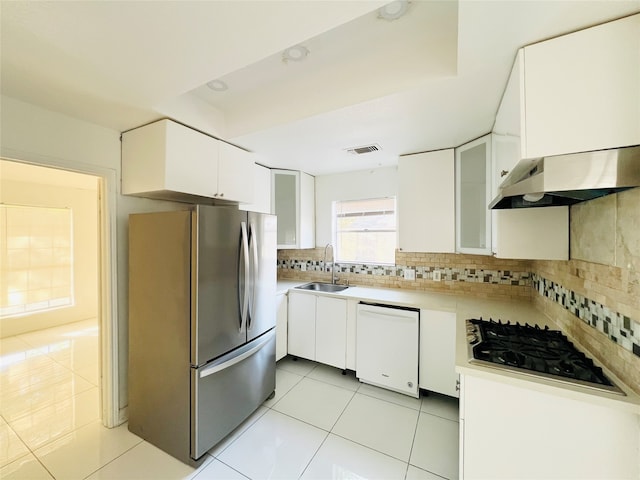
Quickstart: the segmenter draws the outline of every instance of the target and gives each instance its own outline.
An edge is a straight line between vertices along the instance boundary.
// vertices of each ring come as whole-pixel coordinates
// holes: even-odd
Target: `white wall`
[[[80,188],[76,187],[36,183],[26,178],[8,179],[4,172],[0,179],[0,199],[1,203],[29,206],[64,208],[70,208],[73,216],[73,249],[74,305],[43,312],[35,312],[25,316],[11,317],[2,320],[1,337],[14,335],[96,317],[98,312],[98,198],[97,179],[94,179],[92,187]],[[25,174],[32,173],[32,167]]]
[[[397,167],[387,167],[370,170],[365,170],[338,174],[315,176],[316,213],[316,246],[320,247],[332,242],[332,202],[338,200],[351,200],[375,198],[397,195]]]
[[[97,168],[114,173],[117,180],[116,190],[117,194],[116,204],[117,222],[116,226],[117,244],[117,278],[114,283],[118,299],[117,317],[119,350],[118,355],[120,408],[127,406],[128,330],[128,240],[128,213],[185,208],[183,204],[120,196],[120,132],[109,129],[51,111],[5,96],[0,96],[0,156],[9,159],[17,159],[44,165],[61,166],[79,171],[94,172]]]

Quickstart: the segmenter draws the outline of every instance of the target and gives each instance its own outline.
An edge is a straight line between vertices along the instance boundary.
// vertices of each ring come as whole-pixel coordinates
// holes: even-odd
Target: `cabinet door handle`
[[[500,172],[500,176],[502,177],[506,176],[509,172],[508,170],[503,170]]]
[[[458,380],[456,380],[456,384],[455,389],[456,391],[460,391],[460,381]]]
[[[224,193],[220,193],[219,196],[222,197],[224,196]]]

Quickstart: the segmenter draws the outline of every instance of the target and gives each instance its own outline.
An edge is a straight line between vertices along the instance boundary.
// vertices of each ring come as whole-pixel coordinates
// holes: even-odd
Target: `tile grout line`
[[[2,468],[13,463],[22,459],[30,455],[35,459],[54,480],[56,480],[56,478],[53,474],[44,464],[41,460],[35,453],[35,451],[31,449],[23,439],[3,417],[2,417],[6,424],[6,426],[10,428],[23,445],[27,448],[28,452],[24,455],[6,464]]]
[[[36,450],[43,448],[52,443],[71,434],[79,429],[89,425],[94,422],[101,422],[100,418],[80,426],[77,426],[69,432],[63,435],[58,438],[50,439],[36,448],[32,449],[18,432],[14,428],[7,419],[4,414],[0,415],[7,426],[24,446],[29,452],[6,465],[9,465],[15,461],[18,461],[30,455],[38,462],[51,478],[56,479],[55,475],[49,470],[40,457],[36,454]],[[61,374],[54,377],[56,380],[61,379],[69,373],[77,376],[92,386],[91,388],[74,394],[62,400],[55,401],[48,405],[43,405],[35,409],[29,408],[29,411],[13,419],[12,422],[18,421],[34,413],[64,402],[90,390],[95,387],[99,389],[99,385],[96,385],[92,382],[76,372],[74,368],[65,365],[52,356],[48,352],[42,354],[44,358],[63,368],[65,371]],[[27,350],[42,348],[29,341],[24,336],[31,332],[12,336],[24,345]],[[20,394],[19,397],[30,396],[43,389],[37,386],[40,381],[35,384],[29,386],[36,386],[34,390],[24,394]],[[55,381],[52,386],[56,386],[59,382]],[[65,327],[72,324],[60,326],[58,327]],[[143,441],[142,439],[134,447]],[[82,322],[85,322],[90,319],[86,319]],[[48,329],[36,331],[40,332]]]
[[[347,441],[365,448],[372,451],[390,458],[399,462],[409,464],[409,462],[389,454],[376,449],[370,446],[361,443],[352,439],[345,437],[344,436],[334,432],[328,432],[342,439]]]
[[[342,410],[331,427],[329,431],[331,434],[336,425],[339,421],[342,416],[355,397],[358,391],[354,391],[351,396],[351,397]]]
[[[420,411],[420,415],[418,417],[416,424],[416,428],[414,432],[414,436],[410,453],[409,460],[407,466],[407,475],[408,473],[409,465],[419,469],[441,478],[447,480],[447,477],[443,477],[440,475],[431,471],[418,466],[411,463],[411,458],[413,450],[415,443],[415,439],[417,431],[419,424],[420,418],[423,414],[427,415],[431,415],[446,420],[450,420],[445,418],[436,416],[431,414],[427,412]]]
[[[30,408],[29,410],[22,414],[20,414],[16,417],[8,420],[3,416],[7,424],[25,419],[27,417],[33,414],[41,411],[45,409],[50,408],[74,398],[85,393],[90,392],[94,388],[99,388],[92,384],[91,388],[82,391],[69,396],[57,401],[53,401],[52,403],[42,405],[34,409]],[[79,426],[68,432],[68,434],[82,427],[87,425],[94,420]],[[47,441],[41,445],[36,448],[40,448],[56,440],[57,439],[53,439]],[[101,420],[100,416],[96,420],[102,421]],[[28,394],[36,393],[32,392]]]
[[[264,402],[262,405],[267,410],[263,413],[250,424],[235,438],[218,453],[218,455],[214,455],[210,453],[210,450],[214,449],[217,444],[209,450],[206,454],[217,460],[221,461],[217,456],[222,454],[230,447],[240,438],[264,416],[272,408],[264,406]],[[229,435],[233,434],[233,432],[230,432]],[[220,443],[225,439],[222,439]]]
[[[358,393],[369,398],[372,398],[378,400],[383,401],[392,405],[401,407],[420,412],[420,408],[416,408],[408,406],[407,405],[396,402],[378,397],[374,395],[368,394],[364,392],[360,392],[358,389],[357,393]]]
[[[424,395],[420,400],[420,404],[418,408],[395,402],[359,391],[361,384],[358,385],[358,389],[353,390],[335,382],[328,381],[324,378],[313,378],[313,372],[317,369],[320,364],[317,364],[303,374],[282,368],[279,369],[300,377],[290,389],[275,403],[271,406],[266,408],[274,411],[294,420],[326,432],[325,437],[308,462],[302,472],[301,476],[307,471],[310,465],[317,456],[322,446],[326,444],[330,434],[370,451],[400,462],[404,465],[404,477],[408,476],[408,470],[411,465],[411,457],[415,445],[415,441],[420,418],[422,414],[456,423],[454,420],[422,410],[422,406],[424,402]],[[414,429],[409,456],[407,461],[345,437],[334,432],[335,427],[338,423],[356,396],[357,393],[361,393],[365,397],[388,404],[388,405],[407,409],[418,413]],[[305,377],[328,386],[352,392],[349,400],[345,405],[328,431],[309,422],[275,409],[274,407],[296,387]],[[427,470],[413,466],[416,468],[431,473]]]
[[[405,479],[408,474],[409,464],[410,466],[411,458],[413,453],[413,449],[415,444],[415,440],[422,411],[420,410],[417,417],[416,422],[414,429],[412,441],[411,446],[409,453],[409,457],[407,463],[407,467],[405,473]],[[421,404],[422,406],[422,401]]]
[[[357,394],[359,389],[354,391],[352,396],[348,403],[345,406],[343,410],[332,427],[329,433],[334,435],[345,440],[353,443],[362,447],[386,456],[393,459],[406,463],[405,474],[405,478],[408,468],[408,462],[404,462],[401,460],[386,453],[377,450],[369,446],[364,445],[351,439],[346,438],[332,431],[333,430],[344,413]]]
[[[140,439],[142,440],[131,447],[115,457],[111,460],[97,469],[93,471],[84,477],[83,476],[83,480],[88,478],[92,475],[101,470],[113,462],[138,446],[145,442],[145,439]]]
[[[229,465],[223,461],[217,458],[212,456],[212,461],[207,464],[206,469],[211,464],[216,461],[218,461],[219,462],[248,480],[254,480],[252,479],[236,469],[230,465]],[[198,478],[197,477],[201,475],[203,471],[199,472],[194,476],[190,478],[193,480]]]
[[[359,389],[355,391],[354,390],[351,398],[347,404],[330,430],[322,444],[325,442],[329,434],[332,434],[347,441],[355,444],[372,451],[386,456],[390,458],[407,464],[407,470],[409,463],[403,460],[371,447],[360,443],[351,439],[345,437],[334,432],[333,431],[340,418],[344,413],[357,394]],[[324,431],[327,431],[323,429],[291,415],[275,410],[273,411],[280,413],[288,417]],[[363,394],[363,396],[388,403],[392,405],[406,408],[415,411],[417,410],[401,405],[396,404],[392,402]],[[331,383],[309,377],[312,380],[316,380],[331,386],[337,386]],[[303,378],[307,378],[310,373],[317,367],[317,365],[307,373]],[[305,472],[307,467],[315,457],[315,453],[314,455],[305,469]],[[338,387],[345,390],[349,390],[342,387]],[[418,414],[421,412],[418,410]]]
[[[330,434],[330,430],[325,437],[312,456],[309,460],[305,467],[302,471],[298,478],[299,479],[301,478],[309,467],[312,462],[317,455],[319,451],[326,442]]]

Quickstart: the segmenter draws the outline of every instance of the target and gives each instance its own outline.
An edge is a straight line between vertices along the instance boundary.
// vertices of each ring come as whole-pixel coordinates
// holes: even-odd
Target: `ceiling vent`
[[[380,145],[376,144],[372,144],[370,145],[351,148],[346,149],[347,152],[351,154],[355,154],[359,155],[373,152],[380,151],[381,149]]]

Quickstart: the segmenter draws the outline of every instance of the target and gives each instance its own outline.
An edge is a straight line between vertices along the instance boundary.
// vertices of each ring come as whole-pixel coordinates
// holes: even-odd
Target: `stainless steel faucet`
[[[325,246],[324,253],[324,266],[326,269],[327,261],[327,250],[330,246],[331,248],[332,256],[331,279],[331,283],[335,285],[337,281],[337,277],[335,273],[335,253],[334,246],[330,243],[329,243]]]

